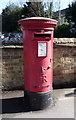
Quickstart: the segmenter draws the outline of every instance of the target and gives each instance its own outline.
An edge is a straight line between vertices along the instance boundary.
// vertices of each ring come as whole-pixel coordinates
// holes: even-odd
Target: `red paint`
[[[32,92],[46,92],[52,90],[52,84],[53,68],[53,33],[54,29],[53,28],[57,23],[58,22],[52,19],[45,18],[39,17],[34,17],[32,18],[28,18],[20,20],[19,23],[20,24],[22,25],[23,34],[24,44],[24,89]],[[44,43],[46,43],[46,56],[39,56],[38,58],[38,44],[39,42]]]

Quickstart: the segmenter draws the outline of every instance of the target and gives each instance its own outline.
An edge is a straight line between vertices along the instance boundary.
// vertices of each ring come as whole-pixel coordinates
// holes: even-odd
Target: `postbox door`
[[[39,34],[38,32],[37,36],[35,33],[35,37],[34,40],[36,48],[36,52],[35,55],[36,53],[35,62],[35,67],[34,65],[35,71],[34,70],[35,75],[34,78],[35,80],[32,84],[34,91],[41,92],[39,91],[44,92],[52,89],[52,62],[53,58],[52,60],[53,54],[52,56],[53,50],[53,49],[51,37],[51,33],[50,33],[46,35],[47,34],[41,34],[43,33]]]
[[[26,47],[24,49],[25,53],[24,58],[26,60],[25,67],[25,71],[26,71],[24,75],[25,75],[26,80],[25,81],[25,89],[33,92],[43,92],[50,91],[52,88],[52,60],[53,62],[52,57],[53,56],[52,53],[53,48],[52,44],[51,35],[49,34],[51,34],[50,32],[47,36],[45,33],[45,35],[42,33],[34,36],[34,32],[30,30],[26,35],[27,41],[24,42],[25,45],[26,43]],[[27,37],[28,35],[29,37]],[[29,35],[30,33],[30,36]]]

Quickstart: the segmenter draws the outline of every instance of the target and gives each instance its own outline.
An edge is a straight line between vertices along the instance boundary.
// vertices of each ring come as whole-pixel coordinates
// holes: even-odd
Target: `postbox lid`
[[[40,27],[53,27],[57,25],[57,21],[53,19],[42,17],[29,17],[31,18],[27,18],[19,20],[18,23],[22,25],[23,27],[28,28],[32,28],[35,27],[33,28]]]

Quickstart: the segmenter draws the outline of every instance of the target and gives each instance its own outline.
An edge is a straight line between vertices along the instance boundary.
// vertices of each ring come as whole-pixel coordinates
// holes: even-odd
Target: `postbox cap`
[[[18,23],[22,25],[20,26],[23,26],[25,28],[32,28],[43,27],[41,28],[48,27],[53,27],[57,25],[57,21],[53,19],[42,17],[29,17],[31,18],[27,18],[19,20]]]

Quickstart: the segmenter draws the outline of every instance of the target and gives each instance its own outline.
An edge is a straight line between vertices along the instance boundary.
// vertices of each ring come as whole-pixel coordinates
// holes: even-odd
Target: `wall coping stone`
[[[54,38],[54,43],[57,44],[55,43],[60,44],[76,44],[76,38]]]
[[[13,48],[23,48],[23,46],[0,46],[1,49],[6,48],[10,48],[8,49]]]
[[[76,47],[76,44],[54,44],[54,47]],[[24,47],[22,46],[0,46],[0,49],[9,48],[7,49],[14,48],[19,48],[19,49]]]
[[[76,44],[54,44],[54,47],[76,47]]]

